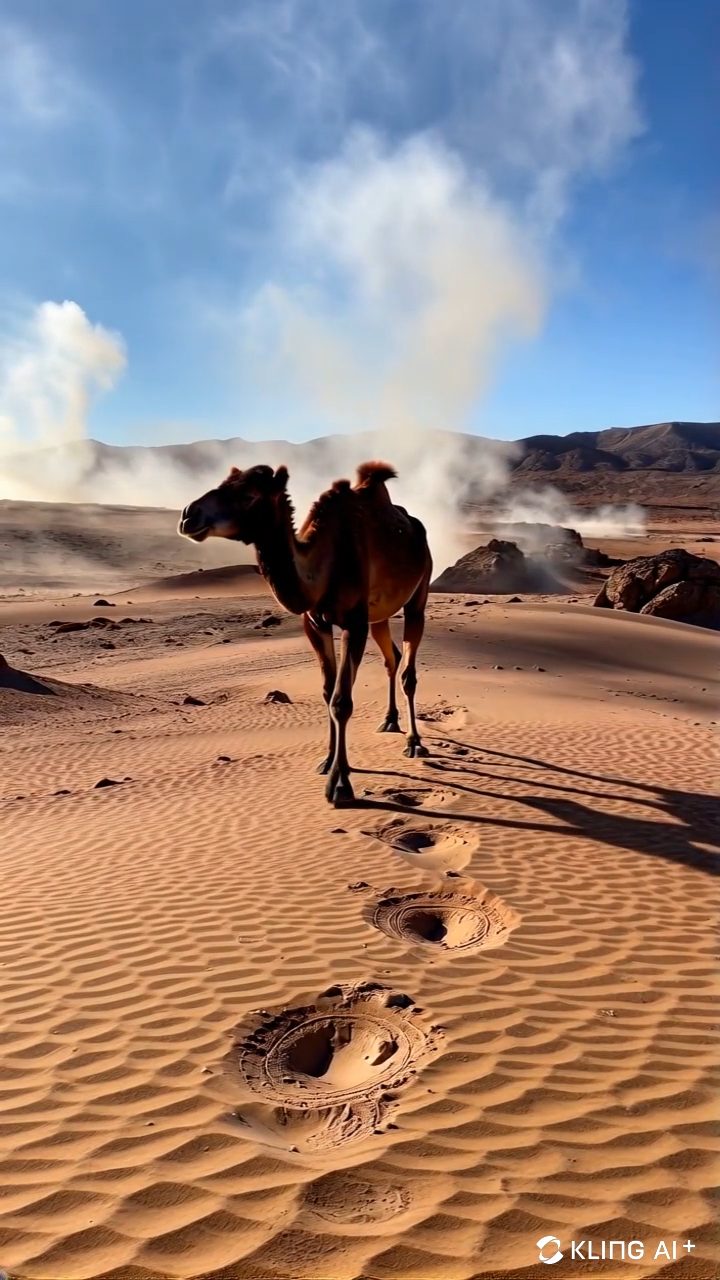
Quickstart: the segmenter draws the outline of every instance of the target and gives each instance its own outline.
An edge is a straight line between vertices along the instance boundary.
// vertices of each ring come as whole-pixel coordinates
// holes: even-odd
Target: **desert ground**
[[[720,1265],[710,1193],[718,1174],[717,756],[717,633],[677,623],[590,608],[592,587],[547,597],[431,596],[420,660],[419,709],[428,759],[405,760],[402,737],[374,732],[385,711],[386,673],[371,646],[359,675],[349,739],[357,806],[331,810],[314,769],[325,751],[326,723],[316,662],[296,618],[283,614],[252,567],[233,573],[170,533],[161,545],[144,534],[113,558],[98,510],[79,520],[86,540],[7,560],[0,615],[0,812],[2,1024],[0,1269],[23,1280],[470,1280],[543,1277],[537,1239],[643,1242],[641,1261],[562,1262],[557,1275],[714,1280]],[[594,543],[614,556],[696,543],[718,531],[710,521],[651,527],[645,541]]]

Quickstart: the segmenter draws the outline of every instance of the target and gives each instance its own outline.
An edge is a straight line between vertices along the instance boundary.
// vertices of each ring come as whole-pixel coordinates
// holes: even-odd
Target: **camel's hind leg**
[[[337,675],[337,663],[332,626],[312,619],[307,612],[302,618],[305,632],[320,661],[323,677],[323,696],[328,710],[329,732],[329,742],[327,756],[318,767],[317,772],[324,775],[330,773],[336,750],[336,725],[330,710],[330,701],[335,687]]]
[[[389,680],[389,703],[385,719],[379,727],[377,732],[390,732],[397,733],[401,732],[396,697],[396,678],[402,655],[392,639],[388,620],[371,624],[370,631],[383,656],[385,665]]]
[[[408,705],[409,721],[409,731],[404,755],[411,758],[426,757],[429,753],[422,743],[417,729],[415,709],[415,695],[417,684],[416,656],[424,632],[425,612],[429,583],[429,574],[423,581],[413,596],[404,607],[403,662],[401,681]]]
[[[340,658],[336,683],[330,704],[331,713],[336,725],[336,740],[335,755],[330,771],[325,792],[327,800],[336,806],[353,802],[354,795],[350,780],[350,770],[346,746],[346,732],[353,708],[352,691],[365,648],[368,632],[367,608],[363,605],[356,608],[346,617],[342,632]]]

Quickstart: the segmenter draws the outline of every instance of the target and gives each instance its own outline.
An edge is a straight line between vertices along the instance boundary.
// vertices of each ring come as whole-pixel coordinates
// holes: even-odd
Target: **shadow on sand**
[[[0,657],[0,689],[10,689],[17,692],[49,696],[57,696],[56,690],[32,675],[10,666],[4,658]]]
[[[428,818],[577,837],[634,852],[663,858],[716,875],[720,872],[720,863],[714,853],[698,847],[701,843],[720,853],[720,808],[717,795],[679,791],[560,766],[541,759],[497,751],[443,735],[444,743],[488,757],[479,767],[474,763],[436,757],[424,762],[436,781],[466,795],[509,801],[548,816],[555,822],[536,822],[471,813],[415,807],[411,809],[390,799],[356,798],[353,808],[399,812]],[[611,813],[567,796],[585,796],[600,800],[625,800],[648,808],[670,820],[661,821]],[[541,793],[524,796],[469,784],[468,777],[533,785]],[[395,779],[401,778],[417,787],[422,779],[400,771],[353,769],[354,774]],[[597,784],[588,788],[543,781],[532,774],[540,770],[556,774],[560,777]],[[619,796],[612,787],[628,788],[633,794]],[[508,773],[486,772],[489,767],[508,769]],[[512,776],[510,769],[524,770],[522,777]]]

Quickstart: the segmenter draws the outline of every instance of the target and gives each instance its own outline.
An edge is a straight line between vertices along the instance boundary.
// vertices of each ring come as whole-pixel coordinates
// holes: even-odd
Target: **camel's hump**
[[[391,465],[381,461],[368,461],[358,466],[357,473],[356,488],[367,488],[387,481],[396,478],[397,472]]]

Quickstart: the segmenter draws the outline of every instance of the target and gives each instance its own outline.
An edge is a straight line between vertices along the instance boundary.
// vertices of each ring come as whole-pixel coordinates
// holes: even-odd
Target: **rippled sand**
[[[87,598],[0,607],[0,651],[51,689],[47,694],[0,686],[0,864],[3,872],[0,1265],[24,1280],[219,1278],[246,1280],[429,1280],[539,1276],[536,1242],[542,1235],[596,1239],[693,1240],[694,1253],[673,1264],[633,1263],[632,1275],[711,1279],[717,1264],[708,1191],[717,1181],[717,1032],[716,765],[712,752],[716,636],[683,626],[564,605],[466,606],[462,597],[432,600],[418,694],[430,759],[407,761],[400,736],[374,734],[384,711],[385,675],[372,651],[361,669],[349,742],[359,807],[332,811],[314,770],[325,749],[325,719],[314,658],[293,618],[263,631],[261,621],[275,607],[255,581],[235,601],[213,597],[194,580],[176,601],[150,588],[103,611]],[[114,649],[99,649],[101,628],[53,636],[48,622],[103,615],[150,618],[112,631]],[[629,1264],[606,1262],[601,1274],[625,1279]],[[285,691],[291,703],[264,703],[270,689]]]

